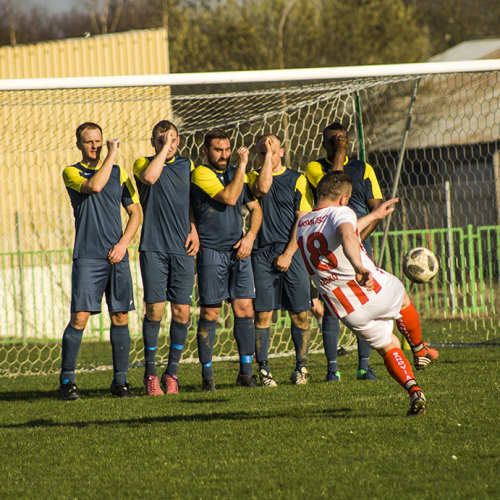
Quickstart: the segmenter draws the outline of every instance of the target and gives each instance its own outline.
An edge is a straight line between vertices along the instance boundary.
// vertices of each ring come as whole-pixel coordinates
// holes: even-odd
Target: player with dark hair
[[[176,126],[168,120],[162,120],[155,125],[152,132],[151,144],[155,150],[155,156],[139,158],[134,165],[134,174],[144,215],[139,252],[146,310],[143,322],[143,333],[145,364],[144,384],[148,395],[162,395],[155,364],[157,345],[161,322],[165,309],[165,302],[169,300],[171,309],[170,342],[168,364],[161,378],[161,382],[167,394],[175,394],[179,392],[178,366],[187,336],[194,283],[194,257],[199,247],[199,240],[190,203],[190,177],[194,167],[192,161],[177,154],[180,140]]]
[[[121,397],[134,397],[126,378],[128,369],[131,340],[128,325],[128,311],[134,310],[133,290],[127,249],[141,222],[139,199],[125,170],[114,164],[120,144],[118,138],[107,141],[108,154],[102,162],[100,158],[102,147],[102,131],[98,124],[87,122],[78,127],[76,133],[76,145],[82,155],[81,161],[64,169],[63,177],[73,208],[75,219],[75,240],[73,253],[72,280],[71,319],[64,333],[62,343],[62,359],[59,392],[64,400],[79,400],[80,396],[76,385],[75,370],[84,329],[91,314],[100,314],[102,297],[105,293],[111,319],[110,338],[112,349],[114,377],[110,387],[112,394]],[[129,219],[124,232],[122,232],[121,205],[126,209]]]
[[[296,354],[296,365],[290,379],[296,384],[306,384],[310,376],[306,368],[310,336],[310,329],[306,313],[311,307],[311,302],[308,273],[300,256],[295,236],[297,224],[300,218],[312,209],[312,195],[304,175],[282,165],[284,149],[279,138],[273,134],[265,134],[257,140],[257,151],[260,170],[253,171],[248,174],[249,184],[253,194],[258,197],[263,213],[262,226],[254,243],[252,258],[256,295],[254,303],[256,327],[256,358],[259,365],[259,376],[263,387],[273,387],[277,385],[269,369],[268,358],[270,339],[270,327],[273,311],[280,309],[287,310],[292,321],[291,334]]]
[[[394,210],[392,206],[398,199],[386,201],[367,215],[358,219],[348,205],[353,183],[349,175],[343,172],[330,172],[324,176],[317,186],[317,201],[314,211],[306,215],[300,220],[297,231],[297,238],[304,262],[330,313],[336,315],[355,335],[380,354],[389,373],[410,394],[410,407],[407,416],[425,414],[426,400],[403,353],[398,339],[392,332],[395,318],[398,328],[412,346],[416,368],[421,369],[438,359],[437,351],[425,347],[422,340],[418,314],[410,300],[403,285],[396,277],[376,267],[361,244],[360,233],[374,222],[382,219]]]
[[[317,186],[322,177],[330,171],[343,171],[349,174],[353,181],[352,195],[349,202],[349,207],[353,209],[358,218],[366,215],[367,211],[374,211],[382,202],[382,194],[373,168],[367,163],[346,156],[348,141],[348,131],[342,124],[335,122],[324,128],[322,144],[326,151],[326,157],[317,160],[309,163],[306,168],[306,176],[311,186],[315,200]],[[323,342],[328,364],[326,382],[338,381],[340,377],[337,359],[340,328],[338,319],[329,314],[328,308],[323,318]],[[358,367],[357,378],[363,380],[378,380],[369,364],[370,348],[364,344],[362,340],[358,338]],[[371,246],[368,236],[376,228],[378,221],[374,221],[364,229],[361,235],[363,243],[368,254],[371,258]]]
[[[230,166],[231,146],[229,137],[222,129],[213,129],[205,135],[203,150],[206,160],[205,164],[196,168],[192,175],[191,196],[200,239],[200,249],[197,259],[197,266],[200,308],[197,338],[199,358],[202,365],[202,389],[206,391],[216,391],[212,366],[212,359],[216,333],[216,327],[223,301],[229,299],[234,313],[234,336],[238,347],[240,367],[236,385],[246,387],[258,387],[252,369],[252,358],[255,346],[254,313],[252,299],[256,296],[250,258],[251,251],[262,220],[262,212],[258,202],[254,199],[247,183],[246,169],[249,152],[244,146],[237,150],[238,166]],[[250,213],[250,221],[247,233],[243,235],[242,216],[242,205],[247,207]]]

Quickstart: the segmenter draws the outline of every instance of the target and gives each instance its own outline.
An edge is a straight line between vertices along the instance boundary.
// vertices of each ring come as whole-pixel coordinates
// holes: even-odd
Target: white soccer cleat
[[[272,375],[270,372],[266,372],[264,369],[260,369],[259,376],[262,387],[277,387],[277,384]]]
[[[299,385],[304,385],[308,383],[311,376],[305,366],[304,366],[299,370],[294,370],[291,375],[290,379],[294,384]]]

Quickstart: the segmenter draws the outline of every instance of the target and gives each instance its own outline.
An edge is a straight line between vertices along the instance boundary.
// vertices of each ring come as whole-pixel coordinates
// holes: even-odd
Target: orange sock
[[[416,391],[420,389],[414,377],[410,364],[400,349],[394,348],[387,353],[384,357],[384,363],[390,375],[403,387],[409,392],[410,396]]]
[[[407,340],[414,354],[419,355],[425,355],[425,348],[422,342],[422,338],[419,319],[419,315],[413,304],[411,302],[410,305],[400,311],[402,317],[396,320],[398,329]]]

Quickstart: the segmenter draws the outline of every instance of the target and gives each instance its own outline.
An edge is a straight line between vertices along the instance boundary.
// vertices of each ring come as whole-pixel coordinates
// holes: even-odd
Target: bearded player
[[[410,398],[408,416],[426,414],[426,399],[414,376],[410,365],[402,352],[399,340],[392,332],[394,318],[400,331],[407,339],[413,351],[415,368],[420,369],[437,360],[438,352],[423,345],[421,335],[419,317],[402,284],[395,276],[375,267],[361,243],[359,233],[375,221],[381,220],[394,210],[392,206],[398,199],[389,200],[364,217],[357,219],[354,211],[347,206],[352,190],[352,181],[349,175],[343,172],[330,172],[324,176],[317,186],[317,201],[314,211],[301,218],[297,230],[297,239],[305,264],[325,303],[331,312],[359,338],[382,356],[389,374],[408,391]]]

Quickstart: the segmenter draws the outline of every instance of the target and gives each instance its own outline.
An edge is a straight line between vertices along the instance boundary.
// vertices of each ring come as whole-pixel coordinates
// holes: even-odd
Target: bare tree
[[[115,32],[124,6],[125,0],[85,0],[85,6],[87,7],[93,31],[96,33],[101,33],[103,34]],[[110,11],[112,11],[112,18],[108,31],[108,24],[110,15]]]

